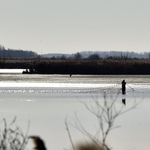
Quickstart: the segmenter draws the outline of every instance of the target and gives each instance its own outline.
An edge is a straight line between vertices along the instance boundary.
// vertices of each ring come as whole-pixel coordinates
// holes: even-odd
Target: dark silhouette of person
[[[126,83],[124,79],[122,82],[122,94],[126,94]]]

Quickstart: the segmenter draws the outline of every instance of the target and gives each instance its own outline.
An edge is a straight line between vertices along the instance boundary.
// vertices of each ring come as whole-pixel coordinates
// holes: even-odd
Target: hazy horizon
[[[148,52],[144,51],[140,52],[132,51],[123,51],[119,50],[119,51],[112,50],[108,51],[110,50],[106,51],[99,51],[87,50],[72,52],[56,52],[52,51],[47,53],[43,53],[41,54],[35,51],[26,49],[27,50],[23,49],[18,48],[20,49],[8,48],[7,48],[3,45],[0,44],[0,47],[5,49],[6,50],[16,50],[21,51],[19,50],[24,51],[31,51],[37,53],[39,55],[55,54],[63,54],[70,55],[78,53],[78,52],[82,54],[83,53],[92,53],[90,54],[94,53],[92,54],[101,53],[132,53],[139,54],[150,53],[148,50]]]
[[[1,12],[0,16],[1,22],[0,27],[1,31],[0,42],[6,49],[9,48],[27,50],[31,50],[39,54],[54,53],[68,53],[70,54],[83,51],[131,51],[140,53],[141,52],[149,52],[150,42],[149,43],[150,30],[149,26],[150,24],[150,12],[149,7],[150,1],[146,0],[128,0],[124,1],[116,0],[111,1],[109,0],[93,0],[95,1],[87,0],[73,0],[71,1],[67,0],[61,1],[63,0],[34,0],[30,1],[30,0],[23,1],[17,0],[6,0],[4,1],[0,0],[1,4],[0,6]]]

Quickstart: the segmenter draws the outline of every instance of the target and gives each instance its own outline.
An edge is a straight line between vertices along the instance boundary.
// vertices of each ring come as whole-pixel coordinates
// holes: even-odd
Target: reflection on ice
[[[0,74],[3,73],[3,74],[6,73],[12,73],[10,74],[15,73],[22,73],[23,71],[23,69],[0,69]]]
[[[122,99],[122,102],[125,106],[126,104],[126,99],[124,99],[126,98]]]
[[[97,87],[107,87],[112,86],[110,87],[117,85],[115,84],[82,84],[76,83],[78,84],[72,83],[73,84],[69,83],[19,83],[13,82],[15,83],[11,82],[13,83],[9,82],[10,83],[4,82],[0,82],[0,87],[87,87],[85,88],[94,87],[92,88]]]
[[[140,84],[134,85],[136,84],[130,84],[131,87],[134,88],[134,92],[131,88],[127,87],[126,91],[126,95],[122,95],[121,92],[121,85],[117,84],[78,84],[54,83],[53,84],[47,83],[21,83],[11,83],[9,87],[7,83],[5,83],[0,86],[0,92],[1,96],[6,94],[29,94],[36,97],[42,95],[44,98],[45,96],[52,97],[62,97],[60,96],[73,97],[79,96],[83,97],[85,93],[86,94],[90,95],[91,94],[100,94],[103,96],[104,93],[107,93],[111,95],[116,95],[114,94],[118,93],[121,100],[124,99],[129,98],[129,97],[134,99],[141,98],[148,98],[150,97],[150,93],[149,90],[150,86],[147,84]]]
[[[18,100],[16,101],[23,102],[35,102],[35,100],[28,99],[26,100]]]

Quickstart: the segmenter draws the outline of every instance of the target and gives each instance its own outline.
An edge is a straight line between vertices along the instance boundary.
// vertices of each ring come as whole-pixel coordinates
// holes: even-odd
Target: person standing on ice
[[[126,83],[124,79],[122,82],[122,94],[126,94]]]

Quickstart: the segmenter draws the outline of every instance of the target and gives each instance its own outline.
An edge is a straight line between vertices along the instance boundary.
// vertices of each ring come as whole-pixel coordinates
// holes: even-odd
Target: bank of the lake
[[[143,75],[150,74],[150,59],[136,59],[118,60],[112,59],[92,60],[74,60],[70,59],[66,60],[61,60],[41,59],[17,59],[19,60],[12,59],[14,60],[1,60],[0,63],[0,68],[5,69],[28,69],[23,72],[23,73],[28,74],[68,74],[73,75],[71,74],[90,75],[101,75],[124,74],[132,74],[136,75],[140,74]]]

